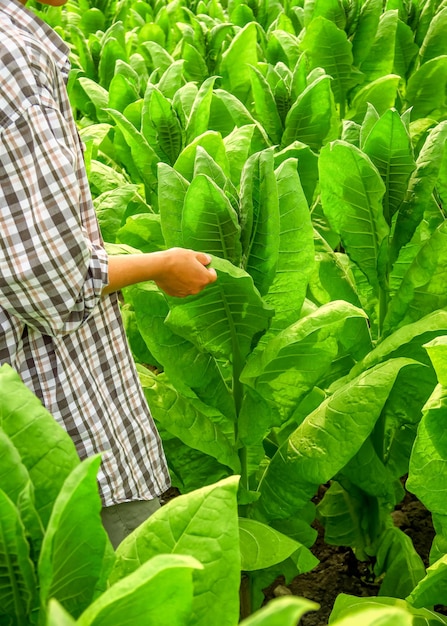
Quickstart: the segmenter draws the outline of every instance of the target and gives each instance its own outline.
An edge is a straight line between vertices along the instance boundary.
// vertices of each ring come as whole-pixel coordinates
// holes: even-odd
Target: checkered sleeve
[[[41,104],[29,106],[17,119],[2,129],[0,136],[0,213],[1,217],[0,258],[0,290],[3,308],[43,334],[55,336],[76,331],[89,317],[98,303],[103,288],[107,283],[107,256],[102,246],[91,241],[80,217],[80,188],[77,174],[81,159],[79,147],[75,145],[72,130],[57,109]]]

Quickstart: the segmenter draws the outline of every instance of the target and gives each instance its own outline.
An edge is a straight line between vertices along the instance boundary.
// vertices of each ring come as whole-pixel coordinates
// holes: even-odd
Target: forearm
[[[110,256],[109,261],[108,275],[109,281],[103,291],[103,295],[116,291],[133,284],[146,281],[154,281],[166,294],[177,297],[183,297],[198,293],[208,284],[216,280],[216,274],[214,269],[209,269],[205,266],[210,263],[211,259],[207,254],[180,248],[174,248],[164,251],[141,254]]]

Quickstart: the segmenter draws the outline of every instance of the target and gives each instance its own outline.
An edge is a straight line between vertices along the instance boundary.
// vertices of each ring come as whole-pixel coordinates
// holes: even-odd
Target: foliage
[[[443,471],[445,460],[439,418],[444,403],[439,343],[447,333],[445,277],[447,266],[445,238],[447,91],[446,8],[436,0],[396,2],[322,0],[279,2],[129,0],[69,3],[64,10],[49,8],[43,15],[72,46],[73,68],[68,87],[85,148],[86,165],[104,237],[109,245],[145,252],[179,245],[210,252],[219,280],[197,296],[181,300],[169,298],[148,283],[125,290],[124,320],[145,391],[162,435],[174,484],[185,494],[240,473],[238,499],[243,528],[252,532],[254,545],[273,530],[296,542],[293,553],[283,543],[275,562],[243,560],[252,584],[253,608],[260,606],[262,588],[280,572],[289,578],[314,566],[308,550],[316,536],[310,525],[316,515],[323,522],[328,542],[352,547],[359,559],[373,558],[381,595],[408,598],[415,606],[428,607],[443,576],[447,521],[442,496],[432,487],[434,471]],[[434,567],[427,572],[408,538],[394,528],[390,514],[403,496],[402,478],[409,473],[408,485],[433,512],[437,535],[432,552]],[[390,619],[410,624],[408,605],[370,606],[370,621]],[[311,501],[321,483],[331,484],[316,512]],[[156,376],[145,365],[157,367]]]

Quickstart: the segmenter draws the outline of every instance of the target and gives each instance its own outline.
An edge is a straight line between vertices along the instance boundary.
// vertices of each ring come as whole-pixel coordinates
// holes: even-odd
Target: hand
[[[217,279],[216,271],[212,268],[206,267],[212,260],[210,255],[192,250],[181,248],[172,248],[156,254],[163,255],[163,260],[158,275],[154,277],[154,282],[168,295],[176,297],[184,297],[198,293],[208,285]]]

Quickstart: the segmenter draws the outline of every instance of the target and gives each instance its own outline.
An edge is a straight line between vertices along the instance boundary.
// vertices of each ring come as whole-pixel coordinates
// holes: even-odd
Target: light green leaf
[[[425,567],[421,558],[417,553],[409,536],[395,526],[390,526],[381,535],[378,544],[374,571],[377,576],[385,574],[380,587],[379,595],[400,598],[405,597],[418,583],[425,576]]]
[[[436,373],[439,382],[443,387],[447,387],[447,337],[444,335],[434,339],[423,346],[427,351]]]
[[[96,456],[83,461],[67,478],[56,500],[44,539],[38,566],[41,604],[45,608],[50,598],[56,598],[70,614],[77,618],[85,610],[94,598],[97,589],[102,589],[112,564],[113,550],[101,522],[100,514],[101,506],[97,485],[97,474],[101,458]]]
[[[257,49],[257,33],[256,24],[253,22],[248,24],[237,33],[227,50],[223,54],[218,73],[222,75],[222,87],[238,98],[242,103],[246,102],[251,88],[250,75],[251,75],[250,66],[255,66],[258,60]]]
[[[209,626],[210,615],[219,615],[220,626],[234,626],[238,619],[239,611],[240,560],[238,541],[237,496],[238,478],[233,476],[213,485],[202,488],[186,495],[177,497],[156,512],[134,532],[122,542],[117,551],[117,561],[110,578],[112,584],[126,576],[157,554],[180,554],[192,556],[201,562],[205,569],[194,573],[194,596],[191,617],[186,623],[191,626]]]
[[[239,517],[239,526],[241,557],[241,569],[244,571],[250,571],[264,569],[282,562],[293,554],[299,550],[307,553],[312,558],[310,551],[302,545],[271,527],[256,520]],[[316,566],[318,562],[314,556],[314,562]]]
[[[17,450],[34,486],[35,496],[35,505],[44,526],[47,524],[54,501],[70,471],[79,464],[79,459],[73,442],[64,430],[56,424],[54,419],[46,410],[37,398],[23,383],[19,376],[10,366],[5,364],[0,369],[0,426]]]
[[[318,609],[319,605],[303,598],[291,597],[285,597],[272,600],[269,604],[241,622],[241,626],[296,626],[297,622],[303,615],[309,611]]]
[[[251,277],[244,271],[221,259],[214,258],[211,267],[215,268],[218,276],[217,281],[209,285],[200,293],[192,298],[180,299],[169,298],[171,309],[166,322],[175,332],[192,342],[202,351],[207,351],[217,358],[230,358],[234,363],[244,359],[251,350],[253,338],[267,328],[272,312],[263,301],[254,285]]]
[[[45,626],[73,626],[77,623],[65,610],[59,603],[56,599],[51,599],[48,606],[47,617]]]
[[[252,353],[241,375],[241,380],[253,388],[272,405],[283,421],[289,418],[299,402],[318,382],[327,372],[339,351],[338,343],[342,334],[355,338],[351,345],[363,335],[359,327],[364,331],[366,327],[364,312],[344,301],[335,301],[321,307],[315,312],[299,320],[268,341],[263,350],[258,350]]]
[[[259,486],[261,498],[255,505],[262,505],[263,512],[268,519],[277,518],[280,511],[282,517],[291,516],[313,496],[318,486],[333,478],[357,452],[372,430],[390,393],[400,369],[409,363],[409,359],[392,359],[369,370],[340,388],[307,417],[274,456]],[[290,490],[290,483],[294,483],[294,490]]]
[[[161,223],[161,228],[167,247],[183,247],[183,236],[181,224],[184,200],[190,183],[178,172],[167,164],[158,163],[158,186],[159,208]]]
[[[280,220],[277,185],[274,170],[273,150],[269,149],[255,154],[247,161],[242,172],[240,196],[241,197],[240,216],[242,248],[244,268],[252,276],[256,286],[262,295],[266,294],[274,278],[279,255],[279,224]]]
[[[429,117],[436,120],[441,120],[445,117],[446,107],[445,90],[447,83],[447,55],[443,55],[429,60],[416,70],[408,79],[405,100],[407,107],[412,107],[411,116],[412,120],[416,120],[420,118]]]
[[[297,140],[306,144],[313,150],[318,151],[324,143],[333,139],[338,135],[336,114],[333,94],[331,88],[331,78],[327,75],[323,75],[310,84],[298,98],[289,111],[285,121],[285,128],[280,147],[284,147]]]
[[[363,617],[367,618],[370,610],[385,609],[394,609],[401,613],[409,617],[410,621],[397,622],[393,621],[394,617],[386,617],[386,611],[383,615],[387,621],[379,622],[380,626],[393,626],[399,624],[399,626],[409,626],[413,624],[423,624],[429,626],[434,626],[447,623],[445,617],[432,611],[425,609],[416,609],[403,600],[395,598],[378,597],[371,598],[351,596],[344,594],[339,594],[335,602],[333,610],[329,619],[330,626],[344,626],[343,618],[350,618],[351,620],[346,626],[357,626],[360,622],[363,626]],[[357,622],[353,621],[355,617]]]
[[[389,10],[383,12],[379,20],[378,28],[368,54],[361,64],[360,69],[366,76],[367,81],[370,82],[376,79],[393,73],[395,52],[398,15],[398,10]]]
[[[416,321],[433,311],[444,308],[447,303],[447,295],[444,289],[444,276],[447,269],[447,250],[446,246],[447,226],[444,222],[423,245],[406,273],[396,294],[390,303],[384,323],[384,333],[389,333],[399,327]]]
[[[323,68],[327,74],[332,77],[331,86],[336,102],[340,103],[343,111],[345,103],[347,91],[360,82],[358,73],[353,72],[353,64],[352,47],[344,30],[340,28],[332,21],[322,15],[313,19],[311,23],[307,26],[305,34],[300,44],[301,49],[305,50],[309,56],[311,69],[318,68]]]
[[[186,139],[188,144],[194,139],[209,130],[209,124],[211,104],[213,96],[213,87],[217,77],[210,77],[201,85],[192,106],[186,129]]]
[[[385,193],[383,197],[383,210],[386,221],[390,225],[393,216],[399,208],[404,198],[410,176],[416,166],[413,156],[411,142],[408,132],[397,111],[389,109],[376,123],[370,132],[363,146],[363,150],[375,165],[385,184]]]
[[[230,170],[225,148],[221,135],[214,131],[207,131],[195,139],[187,146],[183,149],[174,165],[174,169],[182,175],[187,181],[192,181],[194,174],[195,155],[198,146],[201,146],[214,160],[222,169],[226,176],[230,176]]]
[[[408,489],[418,495],[417,496],[432,513],[447,515],[445,485],[443,477],[447,475],[447,440],[445,430],[442,425],[447,414],[447,389],[438,384],[423,409],[423,416],[419,424],[417,435],[410,458],[409,476],[407,482]]]
[[[186,247],[220,257],[239,266],[241,258],[240,228],[237,215],[225,194],[208,176],[201,174],[196,174],[191,183],[186,193],[183,207],[182,222],[183,243]]]
[[[375,38],[379,23],[380,17],[383,11],[383,5],[382,0],[366,0],[362,5],[357,26],[353,35],[352,48],[354,63],[356,67],[360,67],[362,63],[367,57]]]
[[[94,204],[103,239],[108,242],[115,243],[118,229],[122,226],[125,214],[129,204],[136,194],[138,187],[135,185],[127,184],[108,191],[104,192],[94,199]]]
[[[401,79],[399,75],[395,74],[390,74],[378,78],[368,83],[357,92],[352,100],[347,114],[348,118],[361,124],[365,116],[368,106],[372,105],[379,114],[383,114],[389,109],[394,107],[398,92],[398,87]]]
[[[341,141],[336,141],[321,150],[319,162],[321,193],[321,199],[324,211],[329,220],[331,227],[341,236],[344,247],[351,260],[355,262],[367,277],[370,284],[376,288],[381,280],[378,264],[380,250],[383,242],[389,233],[389,228],[383,216],[382,201],[385,191],[385,186],[377,170],[366,155],[354,146]]]
[[[142,379],[143,388],[155,418],[168,432],[174,435],[189,446],[215,458],[223,465],[229,467],[236,473],[241,469],[237,453],[232,442],[225,435],[219,427],[218,421],[226,421],[218,415],[217,410],[202,402],[192,394],[184,395],[170,384],[163,375],[156,376],[148,370],[146,374]]]
[[[419,51],[420,63],[422,65],[428,61],[437,57],[447,55],[447,43],[445,35],[445,31],[447,27],[447,7],[445,7],[435,14],[432,19]]]
[[[416,168],[411,177],[409,182],[407,194],[400,209],[392,242],[390,253],[392,260],[396,259],[400,249],[410,241],[423,217],[424,212],[433,192],[446,151],[447,127],[447,122],[442,122],[432,129],[427,137],[416,161]]]
[[[138,624],[138,626],[182,626],[187,623],[190,616],[193,592],[192,576],[194,571],[202,569],[201,564],[193,557],[177,554],[155,555],[126,577],[116,582],[109,588],[82,614],[77,623],[81,626],[106,626],[112,624]]]
[[[305,298],[309,277],[314,269],[314,258],[315,254],[311,218],[307,202],[303,192],[297,168],[297,159],[286,159],[275,172],[278,190],[278,199],[280,219],[279,228],[279,253],[275,276],[265,298],[266,302],[275,309],[275,315],[272,321],[272,329],[281,330],[296,320]]]
[[[97,121],[105,123],[110,122],[110,118],[106,111],[106,110],[109,105],[109,94],[107,90],[90,78],[84,77],[80,77],[78,80],[81,87],[94,106],[96,113]]]
[[[283,130],[282,122],[277,110],[276,103],[271,89],[267,81],[261,73],[256,67],[251,67],[251,81],[255,110],[254,115],[263,126],[266,132],[274,145],[280,143]]]
[[[406,599],[411,604],[417,608],[421,608],[429,606],[440,605],[445,605],[447,601],[446,583],[447,577],[447,555],[444,555],[427,569],[425,577],[421,579]]]
[[[4,492],[0,488],[0,622],[7,624],[26,624],[35,601],[36,591],[36,582],[33,564],[30,559],[30,551],[18,510]]]

